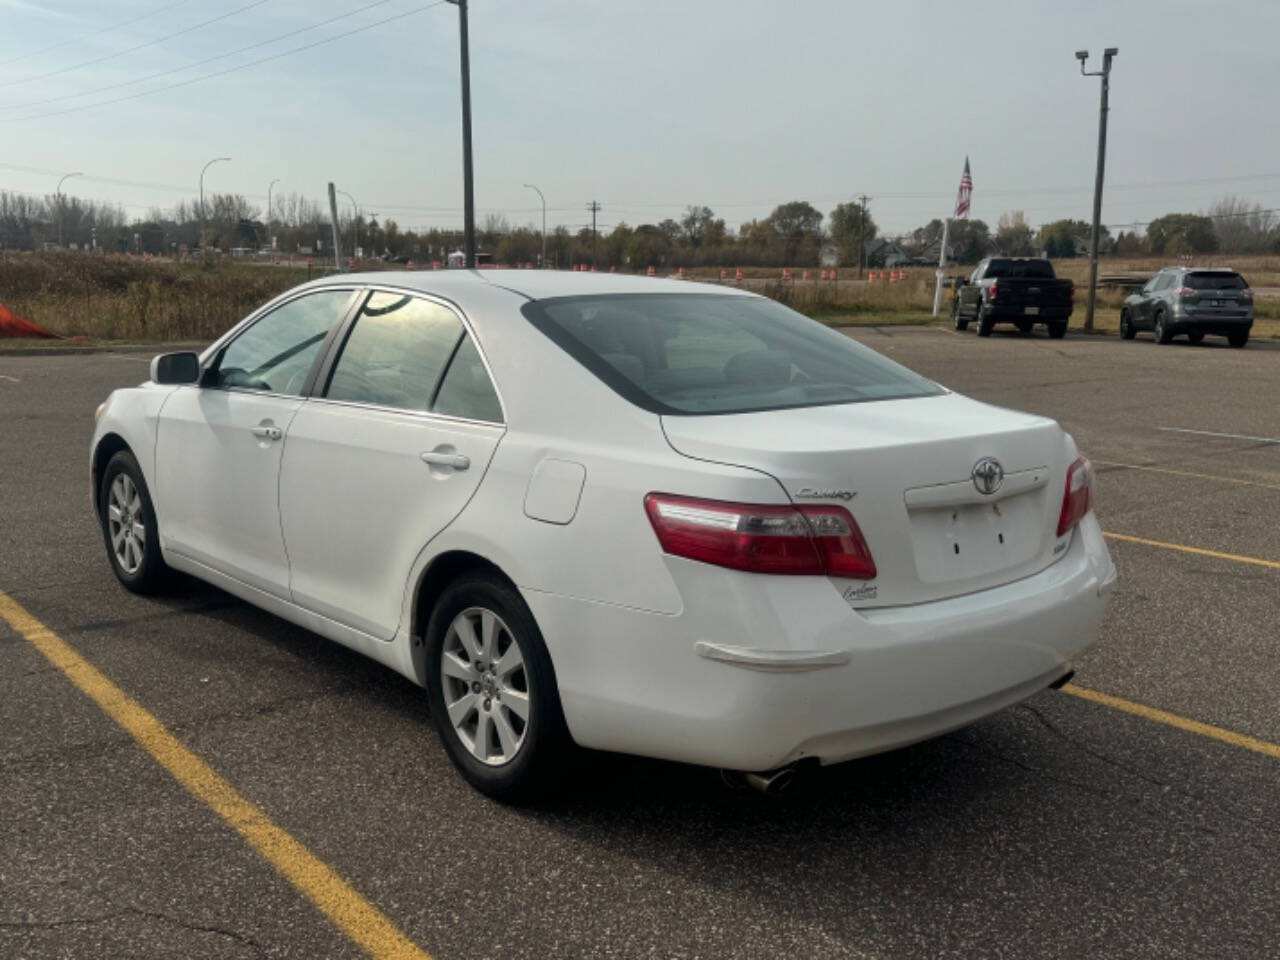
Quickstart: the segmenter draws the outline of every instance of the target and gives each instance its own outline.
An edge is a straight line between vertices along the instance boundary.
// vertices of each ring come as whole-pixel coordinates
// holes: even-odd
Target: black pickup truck
[[[1063,338],[1073,308],[1074,284],[1072,280],[1056,278],[1051,264],[1047,259],[1033,258],[991,257],[981,261],[968,278],[958,278],[952,305],[952,316],[956,330],[965,331],[970,322],[976,322],[979,336],[989,336],[996,323],[1013,323],[1022,333],[1029,333],[1036,322],[1046,324],[1050,338]]]

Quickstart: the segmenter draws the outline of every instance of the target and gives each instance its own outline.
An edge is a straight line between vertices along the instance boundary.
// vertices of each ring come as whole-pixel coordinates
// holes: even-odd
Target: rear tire
[[[960,310],[960,302],[958,297],[953,299],[951,314],[955,331],[963,332],[967,330],[969,321],[961,317]]]
[[[1050,339],[1063,339],[1067,331],[1067,322],[1062,321],[1048,323],[1048,331]]]
[[[1137,330],[1133,325],[1129,311],[1126,309],[1121,311],[1120,320],[1120,334],[1123,340],[1131,340],[1135,338]]]
[[[1227,339],[1230,347],[1238,349],[1245,347],[1248,342],[1250,334],[1248,330],[1229,334]]]
[[[1167,327],[1164,310],[1156,312],[1153,330],[1154,336],[1157,343],[1162,344],[1169,344],[1172,340],[1172,334]]]
[[[989,337],[994,327],[994,319],[989,316],[984,316],[979,308],[978,319],[978,327],[977,332],[979,337]]]
[[[134,455],[125,448],[112,456],[103,472],[98,493],[98,511],[105,544],[113,571],[123,586],[137,594],[151,594],[161,588],[169,573],[160,550],[156,515],[145,480]]]
[[[570,746],[552,663],[535,620],[519,593],[508,583],[492,574],[465,574],[443,590],[429,620],[426,635],[427,692],[433,721],[455,767],[474,788],[493,798],[513,802],[534,800],[548,793],[555,784]]]

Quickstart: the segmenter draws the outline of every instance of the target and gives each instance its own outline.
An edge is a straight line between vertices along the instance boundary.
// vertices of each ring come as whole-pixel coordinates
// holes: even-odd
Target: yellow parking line
[[[1273,743],[1194,720],[1156,708],[1072,684],[1062,686],[1062,691],[1075,697],[1138,716],[1153,722],[1159,723],[1276,759],[1280,759],[1280,744]]]
[[[1093,464],[1150,472],[1154,472],[1186,477],[1212,480],[1240,485],[1251,486],[1280,491],[1280,485],[1257,481],[1253,481],[1236,478],[1143,465],[1092,459]]]
[[[215,812],[336,926],[374,958],[392,960],[430,960],[430,956],[411,942],[389,919],[290,834],[270,820],[261,809],[239,794],[233,786],[179,741],[158,720],[5,593],[0,590],[0,616],[123,729],[191,794]]]
[[[1201,548],[1154,540],[1128,535],[1104,531],[1104,536],[1113,540],[1132,543],[1179,552],[1280,570],[1280,562],[1247,556],[1227,553]]]

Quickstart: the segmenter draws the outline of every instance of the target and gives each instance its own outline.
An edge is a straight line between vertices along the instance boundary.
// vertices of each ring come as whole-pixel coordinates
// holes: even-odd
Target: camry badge
[[[993,495],[999,490],[1003,483],[1004,473],[1002,466],[997,459],[987,457],[978,461],[974,466],[971,473],[971,477],[976,490],[983,495]]]
[[[806,499],[837,499],[847,501],[852,499],[857,495],[854,491],[838,489],[817,489],[809,487],[803,487],[796,492],[795,497]]]

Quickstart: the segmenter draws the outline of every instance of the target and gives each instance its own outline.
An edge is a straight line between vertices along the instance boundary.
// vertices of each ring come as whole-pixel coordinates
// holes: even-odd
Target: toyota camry
[[[1094,640],[1116,574],[1093,511],[1091,466],[1055,421],[970,400],[775,302],[734,288],[637,277],[498,270],[340,275],[297,287],[250,315],[203,352],[155,357],[146,384],[113,392],[98,410],[91,452],[92,494],[113,573],[128,590],[152,591],[171,570],[182,571],[377,660],[424,687],[442,742],[462,775],[482,792],[512,799],[545,788],[574,744],[749,773],[766,785],[802,761],[838,763],[945,733],[1065,681],[1078,654]]]

